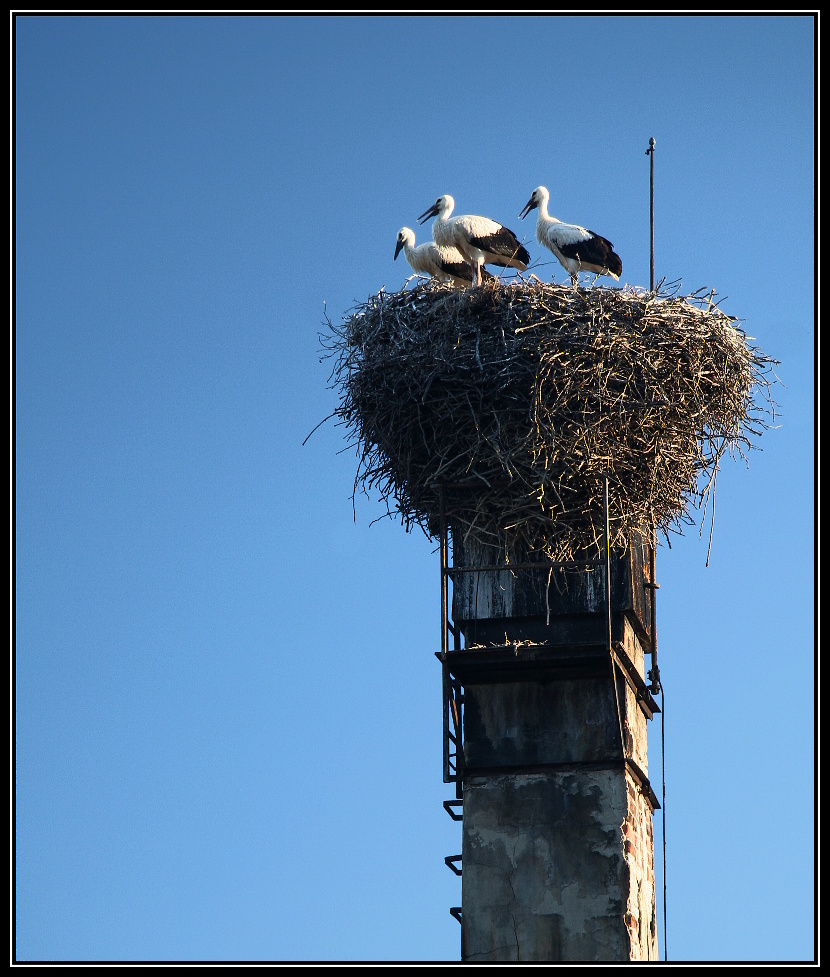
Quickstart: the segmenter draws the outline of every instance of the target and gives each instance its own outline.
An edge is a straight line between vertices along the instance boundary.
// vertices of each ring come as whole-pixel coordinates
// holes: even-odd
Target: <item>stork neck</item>
[[[451,246],[454,242],[453,240],[452,227],[448,222],[446,216],[446,211],[442,210],[435,218],[432,229],[433,239],[438,246]]]

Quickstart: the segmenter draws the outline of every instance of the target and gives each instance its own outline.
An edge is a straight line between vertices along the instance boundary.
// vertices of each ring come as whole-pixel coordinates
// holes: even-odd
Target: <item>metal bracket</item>
[[[662,691],[662,686],[660,680],[660,676],[659,667],[655,664],[653,668],[648,671],[647,676],[650,681],[649,692],[654,695]]]
[[[443,803],[443,807],[454,821],[463,821],[463,799],[456,799],[454,800],[445,800]],[[452,808],[456,807],[461,806],[462,812],[461,814],[457,814]]]

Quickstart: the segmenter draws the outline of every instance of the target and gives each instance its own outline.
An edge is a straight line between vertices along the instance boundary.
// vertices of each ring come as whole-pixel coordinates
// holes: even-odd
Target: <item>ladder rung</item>
[[[456,821],[463,821],[463,799],[456,799],[454,800],[446,800],[442,803],[444,808],[452,819]],[[460,814],[455,813],[451,808],[462,806],[462,813]]]

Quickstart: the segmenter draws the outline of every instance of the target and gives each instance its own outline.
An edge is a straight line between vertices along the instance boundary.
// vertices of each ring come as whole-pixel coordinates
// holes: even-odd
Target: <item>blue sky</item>
[[[431,541],[384,518],[377,498],[350,500],[357,459],[332,421],[304,439],[336,406],[317,333],[377,290],[403,287],[410,269],[393,255],[396,235],[426,210],[440,193],[452,193],[459,213],[486,214],[523,235],[540,277],[564,276],[517,215],[536,185],[549,186],[551,213],[609,236],[623,261],[622,283],[648,286],[648,137],[656,137],[656,276],[716,291],[765,353],[781,361],[774,395],[782,416],[745,463],[727,459],[720,474],[710,566],[706,567],[709,522],[658,550],[660,666],[665,689],[668,952],[671,960],[805,960],[814,957],[815,506],[814,25],[813,17],[20,17],[14,19],[15,81],[15,956],[20,960],[458,960],[460,927],[449,913],[462,889],[442,859],[461,850],[461,830],[442,810],[440,683],[438,557]],[[660,726],[650,727],[651,779],[659,789]]]

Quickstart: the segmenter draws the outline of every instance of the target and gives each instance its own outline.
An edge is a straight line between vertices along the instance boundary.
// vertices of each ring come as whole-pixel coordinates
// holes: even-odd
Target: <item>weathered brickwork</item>
[[[647,799],[631,777],[627,775],[627,810],[621,828],[623,854],[628,877],[626,884],[628,896],[625,918],[629,936],[629,959],[643,961],[658,959],[653,840],[653,820],[651,807]]]

